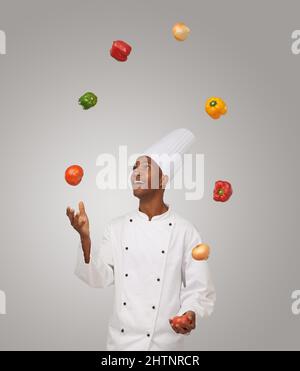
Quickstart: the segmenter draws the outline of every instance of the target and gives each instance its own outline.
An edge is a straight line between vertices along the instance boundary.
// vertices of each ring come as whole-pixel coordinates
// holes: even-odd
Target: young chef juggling
[[[192,249],[202,241],[199,232],[193,224],[176,213],[171,205],[164,203],[164,192],[167,185],[182,166],[182,156],[194,141],[195,137],[189,130],[182,128],[173,131],[142,153],[135,162],[131,176],[133,194],[140,200],[138,209],[113,219],[106,225],[98,252],[91,241],[88,218],[83,202],[79,202],[79,213],[68,207],[67,212],[71,224],[80,235],[77,265],[75,271],[76,275],[90,286],[102,288],[114,285],[114,307],[108,324],[107,350],[145,350],[152,351],[183,350],[185,335],[189,334],[196,326],[196,319],[212,314],[216,296],[207,261],[193,260]],[[190,321],[176,326],[171,319],[183,315],[188,316]]]

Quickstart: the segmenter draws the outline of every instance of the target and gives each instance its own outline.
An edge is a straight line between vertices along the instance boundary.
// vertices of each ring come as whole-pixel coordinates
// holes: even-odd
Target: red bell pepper
[[[228,200],[231,196],[233,192],[231,184],[228,182],[219,180],[215,182],[215,186],[213,195],[213,199],[216,201],[224,202]]]
[[[131,46],[123,41],[119,40],[115,40],[117,41],[114,41],[110,50],[110,52],[111,56],[117,60],[122,62],[126,61],[128,56],[130,53],[132,49]]]

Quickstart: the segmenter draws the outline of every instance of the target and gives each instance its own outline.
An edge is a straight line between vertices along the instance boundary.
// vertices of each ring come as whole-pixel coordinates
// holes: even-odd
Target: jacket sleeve
[[[94,251],[94,247],[93,242],[91,248],[91,256],[90,261],[87,265],[84,261],[83,253],[80,241],[77,254],[77,261],[75,270],[75,274],[83,281],[92,287],[103,288],[110,286],[114,284],[114,267],[112,247],[111,230],[111,226],[108,224],[105,228],[100,245],[98,251]]]
[[[181,304],[180,310],[176,315],[181,315],[188,311],[193,311],[201,317],[209,316],[213,310],[216,298],[216,295],[209,268],[207,261],[197,261],[192,256],[192,249],[198,244],[202,242],[199,233],[193,224],[190,225],[185,235],[185,242],[182,266],[182,285],[180,294]]]

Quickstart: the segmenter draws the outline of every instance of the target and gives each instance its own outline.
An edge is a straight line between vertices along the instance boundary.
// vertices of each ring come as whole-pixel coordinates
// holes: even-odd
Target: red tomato
[[[74,186],[78,185],[81,181],[84,174],[83,168],[78,165],[72,165],[67,168],[65,172],[65,179],[67,183]]]

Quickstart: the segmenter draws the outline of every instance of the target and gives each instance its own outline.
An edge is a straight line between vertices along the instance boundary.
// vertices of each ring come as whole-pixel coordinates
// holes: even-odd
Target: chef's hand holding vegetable
[[[168,320],[173,329],[176,333],[187,334],[189,334],[191,330],[195,329],[196,325],[195,323],[196,321],[196,316],[194,311],[188,311],[181,316],[176,316]]]
[[[90,237],[89,224],[89,220],[85,210],[84,204],[81,200],[79,203],[79,212],[75,214],[75,210],[69,207],[67,207],[66,213],[69,218],[71,224],[75,230],[79,233],[81,240],[84,257],[85,263],[89,263],[90,259],[91,242]]]

